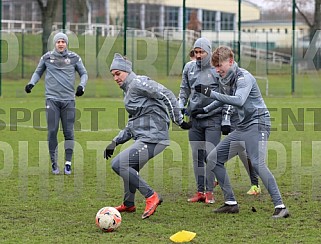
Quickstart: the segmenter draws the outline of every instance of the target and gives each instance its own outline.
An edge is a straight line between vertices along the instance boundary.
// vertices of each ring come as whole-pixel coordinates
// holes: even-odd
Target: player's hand
[[[189,114],[186,108],[182,108],[181,111],[182,115],[184,116],[186,116],[184,115],[189,116]]]
[[[191,116],[194,118],[199,114],[205,114],[206,113],[204,109],[202,108],[198,108],[196,109],[191,112]]]
[[[192,126],[191,122],[192,121],[188,122],[183,121],[179,126],[181,126],[179,127],[185,130],[189,130]]]
[[[206,96],[210,97],[211,91],[210,87],[205,85],[200,84],[195,86],[195,91],[203,94]]]
[[[82,96],[84,93],[84,88],[83,87],[79,85],[77,88],[76,95],[77,96]]]
[[[115,148],[117,145],[115,141],[112,141],[106,148],[104,152],[104,158],[107,159],[111,158],[112,154],[113,155]]]
[[[33,84],[27,84],[25,87],[25,92],[27,93],[31,93],[31,91],[34,86]]]

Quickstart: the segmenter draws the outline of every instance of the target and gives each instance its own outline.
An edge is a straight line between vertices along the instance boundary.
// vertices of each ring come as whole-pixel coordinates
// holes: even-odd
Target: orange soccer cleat
[[[136,211],[136,207],[134,206],[128,207],[123,204],[114,208],[116,209],[120,212],[134,212]]]
[[[205,195],[205,203],[207,204],[211,204],[215,203],[215,200],[213,192],[206,192]]]
[[[145,210],[142,216],[142,219],[145,219],[153,215],[156,210],[157,206],[161,204],[162,202],[162,198],[160,198],[158,194],[155,191],[154,194],[146,199],[146,205]]]
[[[188,202],[205,202],[205,194],[202,192],[198,192],[190,198],[189,197]]]

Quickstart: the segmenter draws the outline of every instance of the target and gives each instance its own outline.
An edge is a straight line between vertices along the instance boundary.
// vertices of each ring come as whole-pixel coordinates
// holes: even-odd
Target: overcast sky
[[[248,0],[246,1],[251,2],[257,5],[263,9],[270,9],[274,7],[276,7],[277,3],[275,1],[274,3],[268,0]],[[305,10],[307,10],[309,11],[314,9],[314,1],[311,1],[307,0],[309,4],[306,6]],[[289,6],[288,6],[291,10],[292,6],[292,1],[287,1],[289,2]]]
[[[248,0],[246,1],[251,2],[263,8],[269,8],[270,6],[270,4],[268,0]]]

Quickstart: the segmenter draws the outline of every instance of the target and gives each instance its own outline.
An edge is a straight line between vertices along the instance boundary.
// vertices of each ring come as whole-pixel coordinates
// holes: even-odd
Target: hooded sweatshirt
[[[192,61],[187,63],[184,68],[182,76],[182,81],[180,87],[180,92],[178,98],[181,109],[187,105],[187,110],[190,114],[194,110],[198,108],[202,108],[213,102],[215,99],[207,97],[199,93],[195,92],[195,86],[199,84],[210,86],[211,90],[218,91],[219,88],[218,83],[218,75],[215,70],[210,64],[212,50],[211,45],[209,40],[205,38],[200,38],[195,41],[194,48],[200,48],[207,52],[207,56],[201,60]],[[196,117],[199,118],[209,117],[214,115],[221,116],[221,109],[219,108],[206,114],[201,114]]]

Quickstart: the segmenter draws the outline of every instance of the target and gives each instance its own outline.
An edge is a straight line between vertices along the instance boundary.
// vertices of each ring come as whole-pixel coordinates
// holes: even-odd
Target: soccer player
[[[72,172],[71,166],[74,144],[75,103],[75,96],[83,96],[88,77],[87,72],[80,57],[76,53],[72,52],[67,49],[68,42],[68,38],[66,34],[59,32],[53,37],[54,50],[48,52],[42,56],[38,65],[29,82],[25,87],[25,91],[29,94],[46,70],[45,81],[46,113],[48,136],[48,141],[49,151],[52,167],[52,174],[60,174],[57,160],[58,156],[57,147],[58,143],[57,136],[60,119],[62,125],[65,143],[65,160],[64,173],[68,175]],[[77,71],[80,76],[80,83],[78,86],[75,95],[75,74]]]
[[[212,165],[212,169],[215,174],[224,194],[225,204],[213,212],[217,213],[239,213],[239,207],[233,192],[225,166],[225,163],[239,152],[246,150],[247,155],[251,162],[253,168],[257,172],[272,198],[275,209],[272,218],[284,218],[289,217],[289,212],[283,203],[279,189],[275,179],[265,163],[265,159],[267,147],[267,142],[270,132],[270,115],[261,94],[256,80],[247,70],[240,68],[234,60],[234,53],[228,46],[219,46],[213,53],[211,62],[220,76],[220,83],[228,87],[233,90],[232,95],[222,94],[212,90],[211,87],[199,84],[195,88],[196,91],[217,100],[211,104],[203,108],[199,108],[196,112],[200,114],[205,113],[225,104],[233,105],[238,112],[240,120],[236,129],[226,136],[208,156],[208,163]]]
[[[191,118],[192,127],[189,131],[189,139],[192,151],[194,173],[197,187],[197,191],[193,196],[188,199],[188,202],[204,202],[210,204],[215,202],[213,192],[215,175],[208,169],[208,164],[205,163],[206,153],[211,151],[218,143],[221,137],[221,107],[205,115],[192,117]],[[195,59],[195,61],[191,61],[186,64],[183,71],[179,94],[178,97],[180,106],[184,111],[187,104],[187,113],[190,114],[194,109],[203,107],[213,102],[212,98],[205,97],[198,93],[195,93],[194,87],[198,84],[208,85],[214,90],[218,90],[218,76],[210,62],[212,50],[210,41],[205,38],[198,38],[195,42],[193,48]]]
[[[135,194],[137,189],[146,199],[146,206],[142,216],[142,220],[150,217],[161,203],[163,199],[142,178],[139,174],[139,172],[149,160],[164,150],[169,144],[169,129],[170,117],[174,123],[185,129],[190,129],[189,124],[184,121],[175,96],[172,92],[160,84],[146,76],[138,76],[132,70],[132,63],[117,53],[115,53],[110,69],[115,81],[124,92],[124,101],[125,107],[129,115],[129,119],[125,128],[113,139],[104,152],[104,157],[107,159],[112,156],[116,146],[124,143],[131,139],[136,140],[131,146],[117,155],[112,161],[112,169],[123,179],[124,185],[124,195],[123,204],[115,208],[120,212],[136,212],[135,199]]]
[[[189,131],[189,139],[192,151],[194,173],[197,187],[197,191],[192,197],[188,198],[188,202],[204,202],[207,204],[213,204],[215,201],[213,190],[215,185],[214,182],[215,177],[206,161],[207,154],[218,144],[221,138],[222,106],[216,109],[209,112],[209,113],[191,116],[192,127]],[[208,105],[214,101],[215,99],[204,96],[194,91],[195,86],[200,84],[209,86],[212,89],[218,91],[219,87],[218,81],[219,77],[215,70],[211,65],[212,46],[209,40],[205,38],[200,38],[195,41],[193,48],[196,60],[188,62],[184,68],[178,97],[180,106],[183,111],[187,110],[187,114],[191,114],[191,112],[197,109]],[[248,163],[245,156],[244,165],[247,167]],[[187,104],[187,109],[184,108]]]

